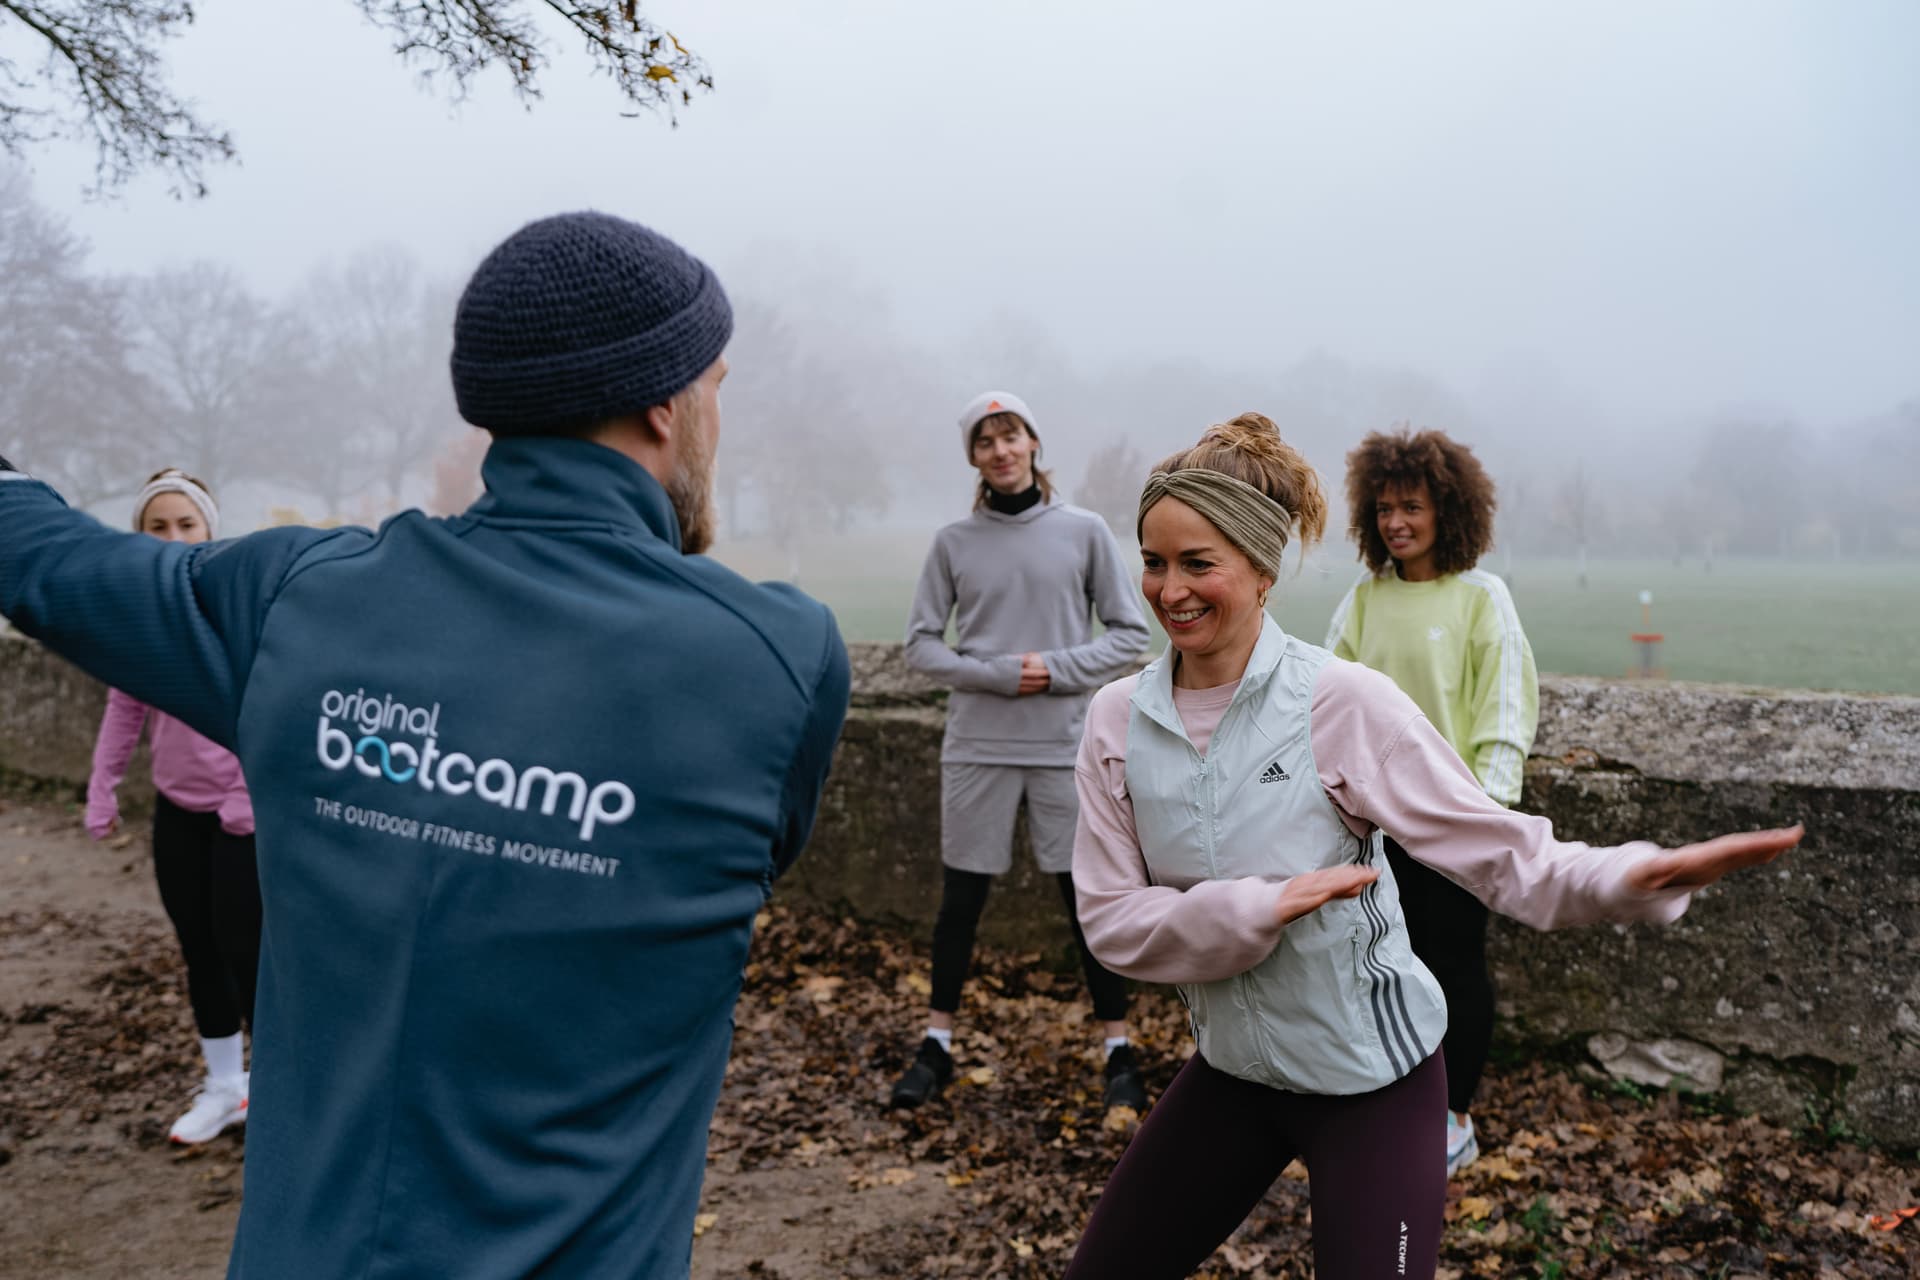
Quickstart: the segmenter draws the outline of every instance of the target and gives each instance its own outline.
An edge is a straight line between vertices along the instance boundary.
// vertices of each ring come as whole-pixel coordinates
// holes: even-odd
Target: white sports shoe
[[[183,1145],[208,1142],[231,1125],[245,1123],[249,1098],[249,1076],[243,1074],[237,1078],[207,1079],[196,1096],[190,1109],[175,1122],[169,1133],[170,1140]]]
[[[1450,1177],[1475,1160],[1480,1152],[1471,1116],[1467,1117],[1463,1123],[1456,1122],[1453,1111],[1448,1110],[1446,1114],[1446,1136],[1447,1172]]]

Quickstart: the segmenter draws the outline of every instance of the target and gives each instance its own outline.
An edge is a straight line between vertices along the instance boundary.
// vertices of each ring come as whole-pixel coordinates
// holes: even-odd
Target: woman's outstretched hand
[[[1731,834],[1668,851],[1644,861],[1627,873],[1628,884],[1642,892],[1699,888],[1714,882],[1731,872],[1770,861],[1801,841],[1805,828],[1798,824],[1789,828]]]
[[[1354,898],[1378,878],[1378,872],[1371,868],[1353,865],[1317,869],[1291,878],[1284,885],[1276,910],[1277,923],[1285,925],[1319,908],[1335,898]]]

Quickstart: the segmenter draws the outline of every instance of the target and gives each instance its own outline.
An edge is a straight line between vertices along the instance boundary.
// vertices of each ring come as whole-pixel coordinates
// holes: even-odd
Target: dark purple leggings
[[[1315,1280],[1431,1280],[1435,1274],[1446,1189],[1444,1118],[1446,1079],[1443,1057],[1436,1052],[1405,1078],[1371,1093],[1343,1096],[1292,1093],[1254,1084],[1213,1069],[1197,1054],[1189,1060],[1144,1121],[1103,1191],[1067,1272],[1067,1280],[1161,1280],[1187,1276],[1226,1240],[1290,1161],[1300,1157],[1310,1176]]]

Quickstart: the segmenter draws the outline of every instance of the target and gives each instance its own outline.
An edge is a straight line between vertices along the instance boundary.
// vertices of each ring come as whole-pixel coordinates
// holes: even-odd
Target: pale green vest
[[[1377,868],[1380,878],[1359,898],[1333,901],[1286,927],[1276,948],[1250,970],[1222,981],[1181,985],[1199,1051],[1211,1066],[1241,1078],[1290,1091],[1343,1095],[1372,1091],[1408,1074],[1438,1047],[1446,1027],[1445,999],[1434,977],[1411,953],[1397,891],[1377,831],[1366,840],[1349,831],[1320,784],[1309,737],[1311,696],[1316,675],[1332,654],[1287,635],[1268,617],[1239,688],[1201,758],[1184,731],[1172,697],[1172,650],[1144,669],[1131,700],[1125,769],[1138,837],[1153,884],[1185,889],[1198,882],[1255,876],[1278,880],[1318,868],[1357,862]]]

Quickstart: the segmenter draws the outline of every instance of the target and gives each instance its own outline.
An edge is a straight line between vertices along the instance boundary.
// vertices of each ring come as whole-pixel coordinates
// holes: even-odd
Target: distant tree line
[[[374,248],[314,271],[289,298],[267,300],[225,265],[201,261],[129,278],[91,272],[84,248],[62,221],[34,202],[22,178],[0,174],[0,449],[35,469],[83,506],[132,491],[158,466],[179,465],[221,490],[237,481],[262,481],[309,496],[320,515],[341,514],[355,497],[390,508],[401,501],[409,477],[460,431],[446,374],[453,294],[402,249]]]
[[[179,465],[222,491],[238,481],[270,485],[303,520],[368,519],[420,499],[443,511],[460,510],[477,492],[486,436],[460,421],[452,399],[447,365],[458,284],[435,278],[405,249],[377,246],[313,270],[287,298],[267,299],[226,265],[200,261],[128,278],[92,272],[84,247],[62,220],[34,201],[23,178],[0,171],[0,453],[16,458],[85,507],[132,492],[158,466]],[[795,546],[803,533],[838,530],[888,509],[890,488],[871,394],[830,330],[791,322],[772,307],[738,292],[719,480],[723,517],[731,533],[761,533]]]
[[[736,307],[717,481],[723,530],[785,547],[794,576],[805,544],[868,520],[925,527],[965,513],[975,482],[951,425],[956,407],[987,387],[1014,390],[1035,407],[1045,465],[1070,500],[1099,511],[1128,540],[1140,485],[1151,462],[1191,442],[1202,427],[1251,407],[1272,416],[1339,493],[1345,455],[1368,430],[1440,427],[1474,447],[1500,484],[1495,557],[1658,555],[1708,561],[1720,555],[1920,556],[1920,395],[1863,422],[1810,425],[1752,413],[1663,429],[1597,420],[1574,393],[1534,374],[1492,380],[1469,396],[1419,372],[1352,362],[1319,351],[1265,368],[1173,360],[1083,370],[1044,327],[1020,313],[983,315],[975,332],[921,346],[849,264],[783,250],[772,262],[724,272]],[[220,487],[247,480],[283,490],[301,518],[366,520],[411,501],[454,512],[476,495],[485,437],[457,420],[446,372],[458,283],[436,279],[404,248],[374,247],[314,270],[285,298],[265,298],[229,267],[204,261],[125,278],[96,272],[69,226],[34,200],[23,179],[0,171],[0,451],[29,464],[84,506],[132,492],[155,467],[179,464]]]

